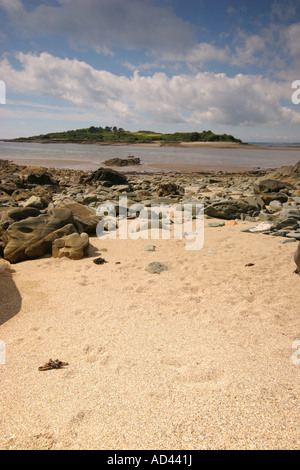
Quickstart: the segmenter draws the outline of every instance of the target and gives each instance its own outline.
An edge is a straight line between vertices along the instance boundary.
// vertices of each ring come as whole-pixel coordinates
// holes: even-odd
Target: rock
[[[273,227],[273,225],[269,223],[263,222],[262,222],[257,225],[256,226],[249,229],[249,232],[257,233],[258,232],[265,232],[271,230]]]
[[[1,184],[0,185],[0,190],[5,192],[6,194],[11,195],[17,190],[19,189],[19,187],[15,182],[9,181],[10,182],[5,182]]]
[[[259,209],[255,206],[252,205],[245,202],[241,199],[237,200],[228,200],[230,199],[222,201],[214,202],[210,205],[206,206],[204,211],[206,215],[214,218],[218,218],[228,220],[236,219],[241,217],[241,214],[255,216],[259,214]]]
[[[32,191],[28,189],[17,189],[17,190],[13,192],[12,197],[16,202],[22,201],[26,201],[32,195]]]
[[[157,189],[157,196],[160,197],[165,197],[171,195],[184,195],[185,191],[184,188],[174,183],[167,183],[165,184],[161,184]]]
[[[0,257],[4,257],[4,252],[5,244],[6,246],[8,240],[7,237],[5,230],[3,230],[0,226]]]
[[[265,204],[265,205],[269,205],[272,201],[278,201],[282,203],[284,203],[288,201],[288,197],[286,194],[278,192],[274,193],[261,194],[261,197]]]
[[[212,222],[207,224],[209,225],[207,226],[212,227],[222,227],[226,224],[224,222],[222,223]]]
[[[41,198],[36,196],[32,196],[25,202],[23,207],[31,207],[42,210],[42,209],[48,205],[46,201],[45,202],[46,205],[45,206]]]
[[[169,269],[168,268],[166,265],[165,265],[159,262],[152,262],[147,265],[145,269],[147,269],[145,270],[151,274],[159,274],[164,271]]]
[[[74,220],[71,210],[64,208],[49,209],[48,214],[42,214],[36,217],[30,217],[16,222],[9,226],[6,232],[8,240],[4,250],[4,258],[12,263],[16,263],[24,260],[37,258],[46,254],[51,253],[51,249],[53,241],[66,235],[69,235],[77,231],[74,225]]]
[[[281,240],[280,243],[283,244],[296,242],[297,240],[293,238],[289,238],[287,239]]]
[[[300,241],[300,232],[290,232],[286,234],[286,237],[289,238],[293,238]]]
[[[299,188],[300,184],[300,160],[296,165],[292,166],[284,166],[278,169],[271,171],[268,175],[268,177],[274,179],[279,180],[282,182],[288,183],[293,186],[297,188]]]
[[[136,233],[141,232],[147,230],[158,230],[162,229],[163,230],[170,231],[170,224],[168,224],[168,221],[163,222],[162,220],[149,220],[144,222],[144,221],[142,218],[140,222],[143,222],[139,226],[135,227],[129,227],[129,232],[133,233],[136,232]]]
[[[297,272],[300,273],[300,243],[299,243],[294,255],[294,260],[297,266]]]
[[[272,200],[269,205],[273,208],[280,208],[282,207],[282,203],[278,200]]]
[[[284,209],[283,209],[277,217],[274,223],[274,229],[278,230],[287,228],[293,230],[295,230],[299,227],[300,223],[300,211],[295,209],[296,210],[290,209],[292,210]]]
[[[291,187],[290,185],[281,181],[279,181],[272,179],[268,179],[260,181],[259,181],[257,185],[254,188],[254,193],[258,194],[263,193],[271,193],[278,192],[284,189],[287,189]]]
[[[52,245],[52,256],[55,258],[59,258],[66,257],[73,260],[77,260],[81,259],[85,256],[87,248],[89,247],[89,238],[87,234],[83,233],[79,234],[75,232],[71,234],[55,240]]]
[[[156,250],[156,246],[154,245],[148,245],[144,247],[144,251],[147,252],[154,252]]]
[[[257,206],[259,209],[263,209],[265,205],[265,204],[264,200],[259,196],[261,195],[258,195],[254,196],[248,196],[243,198],[244,201],[249,204],[253,206]]]
[[[104,161],[103,163],[108,166],[121,166],[119,167],[126,166],[133,166],[140,165],[140,158],[131,156],[127,156],[129,157],[126,159],[114,158]]]
[[[27,184],[40,185],[42,186],[47,185],[55,185],[56,183],[53,179],[47,168],[36,166],[29,166],[20,172],[20,175],[23,176],[23,181],[27,183]]]
[[[12,224],[21,220],[27,219],[29,217],[36,217],[40,215],[40,210],[37,209],[32,207],[16,207],[18,208],[9,209],[1,214],[0,215],[0,226],[5,229],[6,229]]]
[[[138,190],[140,191],[136,191],[136,197],[141,200],[146,200],[152,197],[152,195],[150,191],[146,190]]]
[[[81,178],[81,182],[84,183],[96,183],[101,182],[101,184],[105,186],[122,185],[127,184],[127,179],[125,175],[114,170],[100,167],[99,169],[93,172],[89,176]]]
[[[79,222],[82,227],[83,232],[90,234],[95,234],[97,225],[99,221],[100,221],[102,217],[96,215],[95,211],[79,203],[73,202],[75,203],[66,203],[62,202],[58,207],[64,207],[68,209],[72,212],[74,219]]]

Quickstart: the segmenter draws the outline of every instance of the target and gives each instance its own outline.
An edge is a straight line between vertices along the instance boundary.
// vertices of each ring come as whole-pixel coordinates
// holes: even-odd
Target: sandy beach
[[[209,227],[206,220],[204,248],[198,251],[186,251],[184,240],[155,240],[156,252],[144,252],[148,240],[102,240],[92,237],[89,257],[78,261],[46,257],[13,265],[13,273],[5,272],[0,280],[1,303],[6,313],[0,329],[0,337],[6,346],[6,364],[0,366],[1,387],[0,408],[0,449],[295,449],[299,449],[299,383],[300,366],[292,364],[292,343],[299,338],[299,277],[293,273],[294,267],[292,260],[294,244],[280,245],[275,237],[241,232],[250,222],[218,228]],[[65,369],[41,372],[37,369],[50,358],[69,362]],[[169,267],[159,275],[146,273],[145,268],[150,261],[161,261]],[[97,266],[92,260],[101,254],[109,262]]]
[[[265,214],[272,218],[272,210],[279,217],[287,211],[291,219],[284,219],[285,226],[297,227],[300,190],[290,189],[289,182],[297,186],[299,166],[283,168],[269,175],[278,178],[288,178],[286,183],[273,181],[271,188],[285,192],[272,193],[276,204],[259,211],[253,201],[270,201],[270,193],[253,194],[253,187],[264,191],[264,181],[257,186],[260,173],[198,174],[143,176],[126,177],[104,169],[91,173],[26,167],[2,161],[1,227],[2,247],[5,258],[11,260],[10,268],[0,263],[0,449],[61,450],[65,449],[154,450],[253,449],[300,449],[299,417],[300,355],[299,349],[300,333],[299,310],[299,281],[293,256],[297,245],[297,241],[270,234],[249,232]],[[52,209],[70,201],[83,227],[93,224],[92,210],[105,197],[116,197],[125,190],[143,204],[150,196],[155,201],[165,201],[164,194],[174,193],[170,201],[206,201],[203,246],[193,250],[186,249],[191,241],[185,233],[177,240],[173,223],[169,239],[135,239],[131,236],[102,239],[90,233],[88,250],[82,259],[56,258],[49,253],[26,259],[20,251],[18,260],[10,253],[6,238],[20,227],[25,234],[31,232],[29,221],[47,220]],[[64,368],[43,371],[38,370],[51,359],[68,363]],[[152,261],[162,263],[166,269],[158,275],[145,270]],[[117,186],[100,186],[102,170],[106,178],[121,178]],[[227,211],[248,211],[249,216],[233,217]],[[32,206],[20,208],[21,201],[30,198]],[[225,217],[212,216],[219,205]],[[14,213],[25,220],[14,223]],[[99,256],[106,261],[102,264],[93,263]],[[281,197],[288,210],[275,201]],[[17,183],[28,187],[13,191]],[[48,207],[40,213],[35,204]]]

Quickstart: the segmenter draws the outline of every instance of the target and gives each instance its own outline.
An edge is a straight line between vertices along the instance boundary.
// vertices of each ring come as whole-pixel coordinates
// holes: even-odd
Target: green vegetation
[[[148,143],[159,142],[168,144],[183,142],[231,142],[242,143],[241,139],[237,139],[231,135],[225,134],[214,134],[211,130],[199,132],[187,132],[183,133],[179,132],[164,134],[151,131],[143,130],[136,132],[125,131],[121,128],[105,126],[106,127],[98,127],[92,126],[88,128],[53,133],[25,138],[13,139],[13,141],[19,141],[26,142],[35,141],[48,143],[53,142],[93,143],[142,143]]]

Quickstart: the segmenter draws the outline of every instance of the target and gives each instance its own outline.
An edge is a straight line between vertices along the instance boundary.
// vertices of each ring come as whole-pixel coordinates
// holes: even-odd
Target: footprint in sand
[[[96,348],[90,345],[86,345],[83,349],[84,354],[87,356],[87,362],[92,363],[98,362],[98,361],[103,365],[107,365],[110,361],[111,357],[110,356],[107,352],[105,346],[100,346]]]
[[[200,367],[196,365],[194,366],[188,366],[180,371],[179,375],[175,378],[179,381],[194,384],[200,384],[209,383],[213,384],[219,382],[222,378],[224,374],[222,370],[213,368],[205,371]]]

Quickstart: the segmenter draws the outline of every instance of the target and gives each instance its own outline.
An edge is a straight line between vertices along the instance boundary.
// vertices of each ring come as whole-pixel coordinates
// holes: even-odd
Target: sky
[[[14,138],[95,126],[118,126],[130,131],[149,130],[160,132],[181,132],[211,130],[216,133],[228,133],[247,142],[300,142],[300,104],[292,102],[293,82],[300,79],[300,0],[69,0],[0,0],[0,102],[4,83],[6,103],[0,105],[0,138]]]

